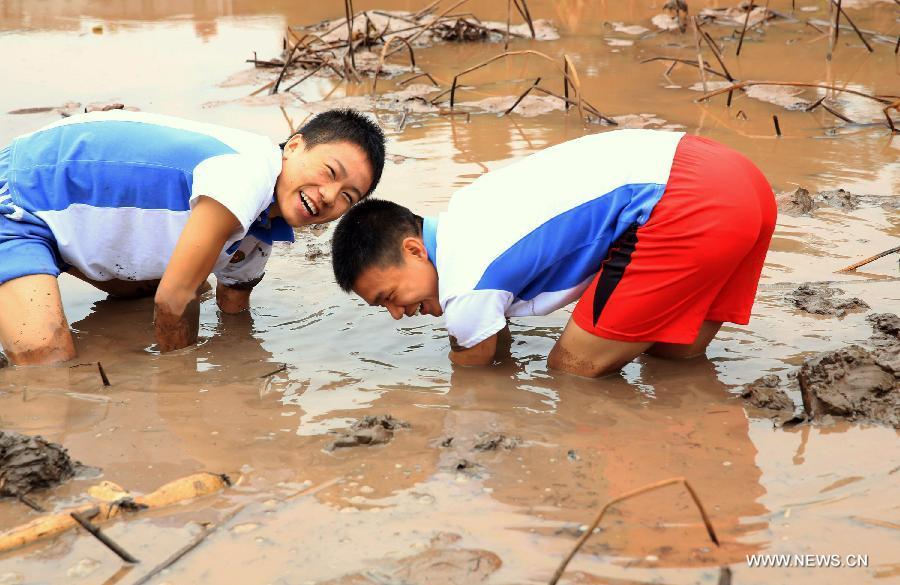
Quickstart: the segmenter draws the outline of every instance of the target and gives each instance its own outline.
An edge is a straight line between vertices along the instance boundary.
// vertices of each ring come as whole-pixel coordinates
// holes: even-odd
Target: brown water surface
[[[641,485],[674,476],[686,476],[703,500],[723,545],[710,543],[684,490],[672,486],[615,507],[566,573],[570,583],[717,583],[726,564],[736,583],[887,583],[900,581],[900,443],[895,429],[848,423],[781,429],[745,410],[734,388],[766,373],[787,371],[811,353],[866,339],[870,331],[862,313],[835,319],[802,314],[785,303],[784,294],[805,281],[832,281],[879,312],[900,310],[897,257],[884,258],[851,275],[835,275],[834,270],[896,244],[900,231],[900,135],[888,133],[877,103],[839,93],[832,104],[859,124],[848,124],[823,111],[792,111],[737,93],[729,109],[724,96],[696,104],[697,69],[639,61],[659,55],[695,58],[692,34],[657,33],[649,19],[661,10],[662,1],[530,0],[531,12],[560,26],[559,41],[513,40],[510,49],[535,48],[558,58],[568,53],[578,67],[586,98],[609,116],[652,114],[657,124],[709,136],[747,153],[768,176],[776,191],[837,189],[878,196],[857,210],[821,209],[811,216],[781,215],[750,326],[726,326],[705,358],[678,365],[646,357],[626,367],[621,376],[589,381],[547,372],[545,358],[570,313],[512,321],[513,343],[502,363],[487,370],[451,369],[443,324],[423,316],[394,323],[387,313],[341,293],[333,284],[328,257],[307,252],[327,249],[330,230],[300,232],[294,246],[279,246],[245,316],[219,315],[210,297],[202,305],[200,345],[162,356],[153,350],[150,301],[115,301],[66,275],[59,280],[82,362],[101,361],[113,385],[104,389],[92,368],[7,368],[0,370],[0,428],[41,435],[65,445],[77,459],[102,469],[102,477],[140,493],[197,470],[225,471],[239,482],[225,493],[182,508],[110,525],[106,532],[143,562],[130,570],[97,542],[80,532],[0,557],[0,583],[131,583],[199,533],[199,524],[241,511],[154,583],[495,583],[544,583],[604,501]],[[369,87],[313,77],[290,94],[247,96],[272,78],[272,70],[253,70],[243,60],[278,56],[286,24],[308,24],[344,15],[342,2],[20,0],[0,3],[0,49],[6,57],[0,111],[117,101],[139,108],[250,129],[280,141],[328,96],[335,104],[366,95]],[[410,114],[400,132],[400,112],[379,110],[392,154],[378,193],[428,214],[443,209],[454,189],[513,159],[605,126],[580,124],[574,112],[525,116]],[[781,22],[749,31],[739,58],[732,28],[711,26],[735,78],[825,83],[878,95],[900,95],[900,64],[891,44],[877,43],[869,55],[851,32],[842,31],[833,61],[826,61],[827,37],[806,26]],[[538,75],[554,80],[554,67],[533,59],[504,61],[467,78],[462,100],[517,94]],[[388,412],[412,425],[386,446],[324,451],[329,431],[345,428],[357,417]],[[501,52],[502,46],[478,43],[417,49],[417,63],[446,86],[456,71]],[[757,553],[868,555],[868,568],[748,568],[745,555]],[[843,2],[857,26],[898,37],[900,13],[895,1]],[[0,115],[0,143],[59,118],[58,112]],[[34,498],[52,509],[79,502],[97,478],[84,478]],[[474,451],[476,435],[488,431],[522,439],[514,450]],[[27,521],[36,515],[17,503],[0,503],[0,529]],[[505,20],[505,3],[471,0],[465,8],[486,19]],[[356,0],[355,9],[420,9],[426,2]],[[797,16],[827,19],[825,0],[797,0]],[[618,32],[614,23],[645,26],[641,36]],[[771,8],[790,14],[792,2],[773,0]],[[309,486],[325,486],[313,495],[290,498]],[[784,136],[775,138],[771,115],[778,115]],[[691,11],[725,2],[691,2]],[[825,90],[812,90],[803,97],[813,102]]]

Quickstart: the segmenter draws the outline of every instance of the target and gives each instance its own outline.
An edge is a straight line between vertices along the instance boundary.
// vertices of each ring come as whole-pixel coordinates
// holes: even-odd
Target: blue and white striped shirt
[[[447,211],[425,221],[423,235],[430,258],[434,261],[439,277],[439,297],[449,333],[464,347],[472,347],[502,329],[508,316],[545,315],[576,300],[590,284],[612,244],[631,224],[644,225],[665,190],[677,146],[684,133],[644,130],[622,130],[587,136],[551,147],[487,174],[453,194]]]
[[[272,202],[275,183],[281,169],[281,151],[268,138],[243,131],[154,114],[123,111],[112,111],[73,116],[16,139],[10,144],[6,176],[12,212],[4,215],[11,219],[44,222],[51,231],[62,259],[93,280],[152,280],[161,278],[192,208],[200,196],[209,196],[224,205],[240,221],[240,228],[230,236],[215,265],[214,272],[221,283],[231,285],[261,277],[273,239],[293,239],[293,231],[279,218],[269,224],[264,213]]]

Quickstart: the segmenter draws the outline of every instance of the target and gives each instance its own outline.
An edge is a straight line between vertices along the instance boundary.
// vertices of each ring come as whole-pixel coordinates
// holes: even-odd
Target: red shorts
[[[574,322],[583,330],[608,339],[635,342],[693,343],[704,320],[748,324],[766,253],[775,227],[776,207],[772,190],[764,175],[744,156],[709,139],[686,134],[678,145],[665,191],[644,225],[632,227],[613,243],[600,271],[579,301],[573,313]]]

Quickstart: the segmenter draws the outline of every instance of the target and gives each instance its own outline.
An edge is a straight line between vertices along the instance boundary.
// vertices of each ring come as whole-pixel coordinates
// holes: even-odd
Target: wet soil
[[[410,428],[410,424],[399,420],[389,415],[366,416],[354,422],[348,430],[339,432],[339,436],[324,447],[327,452],[335,449],[367,445],[376,445],[388,443],[392,440],[396,430]]]
[[[26,495],[35,490],[55,487],[74,476],[81,464],[71,459],[66,449],[60,445],[50,442],[39,436],[27,436],[16,432],[0,430],[0,497],[18,497]]]
[[[749,405],[769,411],[783,423],[791,419],[796,406],[787,392],[799,394],[807,417],[813,421],[837,417],[857,421],[874,422],[900,429],[900,317],[894,314],[872,314],[865,319],[873,326],[873,333],[864,347],[856,344],[834,350],[819,353],[804,360],[800,368],[787,374],[786,379],[772,373],[744,386],[742,396]]]
[[[900,429],[900,370],[895,370],[894,365],[900,352],[900,341],[896,348],[884,350],[893,356],[894,360],[884,359],[860,346],[856,345],[821,354],[805,362],[797,375],[805,410],[814,419],[829,415],[846,417],[852,420],[862,420],[879,422]]]
[[[830,316],[843,317],[849,313],[865,311],[871,308],[863,300],[855,297],[849,298],[835,298],[844,294],[843,290],[829,287],[825,285],[818,285],[805,283],[789,294],[788,299],[791,304],[802,311],[813,314]]]
[[[26,583],[130,583],[220,522],[222,526],[149,585],[242,583],[427,582],[545,583],[604,502],[638,487],[673,476],[688,477],[707,509],[723,546],[711,546],[686,494],[672,487],[614,506],[563,578],[570,583],[719,583],[724,565],[740,584],[888,583],[900,577],[899,430],[830,414],[816,423],[772,427],[774,412],[745,405],[740,387],[767,374],[777,375],[798,410],[802,400],[795,374],[811,356],[856,344],[874,355],[880,348],[863,313],[849,312],[841,319],[797,310],[784,297],[804,283],[822,283],[864,300],[875,314],[898,313],[897,256],[884,257],[850,274],[834,271],[897,245],[900,136],[888,133],[881,104],[847,92],[755,86],[698,103],[704,85],[695,66],[650,58],[697,59],[693,32],[662,31],[651,22],[663,3],[529,0],[532,16],[552,21],[561,38],[537,42],[514,36],[509,49],[545,51],[554,61],[522,56],[498,61],[463,78],[455,113],[410,81],[408,53],[392,55],[373,104],[370,84],[317,75],[271,97],[262,89],[278,71],[243,62],[282,55],[287,26],[341,19],[342,2],[266,1],[126,3],[26,0],[0,9],[0,49],[8,53],[0,112],[37,108],[33,113],[0,114],[0,142],[62,117],[46,105],[115,103],[246,129],[280,142],[314,112],[346,102],[368,110],[388,133],[388,161],[378,193],[429,215],[444,210],[451,194],[485,172],[555,143],[612,127],[579,121],[577,110],[532,92],[509,116],[502,113],[536,80],[560,95],[562,55],[572,58],[586,99],[623,126],[680,129],[718,140],[744,153],[761,168],[778,194],[806,189],[815,206],[802,213],[782,206],[749,326],[724,325],[705,358],[680,365],[642,356],[616,377],[588,381],[548,371],[545,358],[570,316],[565,310],[546,317],[512,320],[510,352],[495,366],[477,371],[449,366],[443,322],[423,317],[393,321],[383,311],[337,291],[326,254],[332,226],[298,231],[295,246],[278,245],[246,314],[224,315],[203,298],[199,345],[161,356],[152,337],[152,299],[117,301],[66,274],[59,280],[81,363],[101,361],[113,385],[103,388],[95,368],[0,368],[0,428],[45,437],[104,470],[102,478],[140,493],[202,469],[231,475],[236,485],[223,493],[137,521],[112,523],[103,530],[143,562],[122,579],[120,561],[80,531],[0,558],[0,579]],[[829,62],[828,53],[828,30],[828,2],[797,2],[793,21],[780,17],[747,29],[740,56],[735,55],[742,23],[704,24],[735,79],[803,81],[881,95],[897,94],[900,78],[893,49],[899,32],[894,1],[841,3],[859,28],[884,33],[871,53],[844,27]],[[502,52],[502,42],[445,42],[416,49],[416,65],[447,89],[456,73]],[[365,415],[387,412],[412,425],[382,445],[322,451],[324,445]],[[747,568],[747,553],[869,554],[867,568]],[[76,476],[60,486],[31,494],[45,509],[83,499],[96,481]],[[507,3],[472,0],[457,9],[505,25]],[[354,9],[420,11],[426,3],[416,0],[355,0]],[[32,520],[37,514],[10,500],[0,502],[0,529]],[[523,440],[515,449],[474,450],[480,432]],[[691,2],[691,15],[733,3]],[[790,15],[790,3],[772,2],[769,8]],[[826,98],[813,112],[793,109]],[[719,65],[704,47],[711,68]]]

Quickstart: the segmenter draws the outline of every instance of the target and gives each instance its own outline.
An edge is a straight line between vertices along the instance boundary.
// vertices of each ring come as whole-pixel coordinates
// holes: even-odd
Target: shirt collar
[[[437,238],[438,216],[433,217],[425,217],[423,221],[423,239],[430,262],[436,266],[437,250]]]
[[[281,241],[294,242],[295,240],[293,229],[282,217],[269,218],[269,207],[266,207],[251,226],[247,233],[260,241],[270,245],[275,241]],[[272,203],[276,200],[273,196]]]

